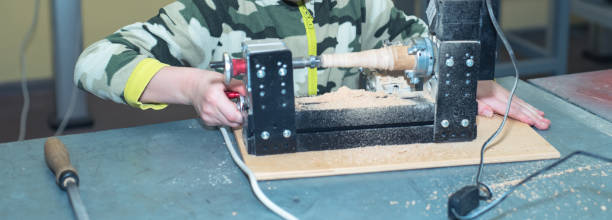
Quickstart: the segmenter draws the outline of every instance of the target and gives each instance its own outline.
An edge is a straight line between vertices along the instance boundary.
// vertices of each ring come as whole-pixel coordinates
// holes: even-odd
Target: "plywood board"
[[[478,116],[477,120],[478,128],[478,136],[473,142],[415,144],[405,145],[380,146],[362,147],[350,149],[304,152],[264,156],[249,155],[243,142],[241,130],[235,130],[234,133],[244,161],[253,170],[258,180],[266,180],[311,177],[362,173],[429,168],[478,164],[479,160],[480,149],[485,140],[494,133],[501,121],[501,117],[487,118]],[[559,158],[560,154],[556,149],[529,126],[514,120],[509,120],[504,130],[486,151],[485,156],[485,163],[499,163]]]

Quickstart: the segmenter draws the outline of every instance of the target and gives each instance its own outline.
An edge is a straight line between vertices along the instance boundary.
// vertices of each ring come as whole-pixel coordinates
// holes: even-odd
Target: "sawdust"
[[[232,216],[237,216],[237,212],[233,211],[235,212],[232,212]]]
[[[423,92],[417,92],[415,98],[407,99],[400,98],[399,96],[393,95],[389,95],[381,91],[377,92],[367,91],[362,89],[358,90],[350,89],[346,87],[341,87],[336,91],[317,96],[295,98],[295,106],[296,110],[318,110],[341,109],[366,108],[377,107],[384,107],[408,105],[415,105],[420,101],[414,101],[420,98],[426,98]]]
[[[537,179],[549,178],[566,174],[569,174],[577,171],[580,172],[590,170],[593,168],[589,165],[585,166],[575,168],[571,168],[564,170],[541,175],[534,177],[534,180]],[[493,184],[492,183],[489,187],[492,189],[502,188],[518,184],[523,178],[519,178],[517,179],[509,180]],[[564,182],[560,182],[561,185]],[[572,191],[573,193],[573,189],[569,189]]]
[[[608,208],[604,205],[603,205],[599,208],[603,211],[606,211],[607,209]]]
[[[399,204],[399,202],[397,201],[389,201],[389,205],[393,206]]]

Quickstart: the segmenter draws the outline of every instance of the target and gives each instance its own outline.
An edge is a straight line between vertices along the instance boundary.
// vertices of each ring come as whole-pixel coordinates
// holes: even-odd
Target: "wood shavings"
[[[576,171],[581,172],[594,169],[589,165],[586,166],[585,166],[574,168],[569,168],[565,170],[540,175],[535,177],[534,180],[539,179],[549,178],[559,176],[576,172]],[[492,189],[502,188],[518,184],[523,178],[519,178],[515,179],[509,180],[494,184],[491,184],[489,187]],[[564,184],[561,180],[560,185]],[[569,189],[573,192],[575,191],[571,189]]]
[[[389,201],[389,205],[393,206],[398,204],[398,201]]]
[[[367,91],[362,89],[358,90],[350,89],[346,87],[341,87],[336,91],[317,96],[295,98],[295,106],[296,110],[319,110],[342,109],[362,108],[381,107],[399,106],[406,105],[414,105],[423,101],[422,100],[427,97],[424,92],[415,92],[415,97],[411,99],[404,99],[394,95],[389,95],[382,91],[376,92]],[[427,102],[432,102],[429,98]]]

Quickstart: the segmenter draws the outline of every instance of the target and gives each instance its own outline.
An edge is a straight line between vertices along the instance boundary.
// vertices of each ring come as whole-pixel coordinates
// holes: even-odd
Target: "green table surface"
[[[70,151],[73,164],[79,171],[81,180],[80,190],[91,219],[279,219],[259,202],[252,193],[245,176],[232,161],[218,130],[206,129],[196,119],[59,137]],[[449,195],[464,186],[473,183],[476,166],[442,168],[259,182],[265,193],[280,206],[302,219],[447,219],[447,200]],[[527,183],[496,208],[485,215],[483,219],[610,219],[612,215],[612,165],[580,156]],[[0,144],[0,219],[74,219],[66,193],[55,185],[53,176],[45,164],[43,153],[44,138],[25,141]],[[518,96],[545,112],[552,121],[551,129],[538,132],[561,152],[562,157],[575,150],[584,150],[612,157],[612,124],[525,82],[520,82]],[[486,165],[483,180],[493,186],[494,195],[498,196],[519,180],[552,162],[552,160]],[[512,78],[502,78],[497,81],[507,87],[511,86]]]

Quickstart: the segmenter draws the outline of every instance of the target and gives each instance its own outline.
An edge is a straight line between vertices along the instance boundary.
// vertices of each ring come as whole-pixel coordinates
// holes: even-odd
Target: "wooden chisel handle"
[[[56,177],[56,182],[61,188],[65,190],[68,184],[66,180],[72,178],[78,186],[79,180],[77,170],[71,165],[68,151],[62,142],[56,137],[51,137],[46,140],[44,147],[45,159],[48,168],[49,167]]]

